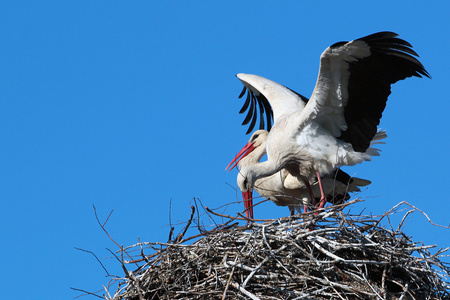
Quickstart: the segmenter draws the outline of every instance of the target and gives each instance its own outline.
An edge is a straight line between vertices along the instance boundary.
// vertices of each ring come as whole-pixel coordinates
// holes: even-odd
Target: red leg
[[[306,186],[311,199],[311,203],[313,204],[314,207],[316,205],[315,198],[315,197],[312,190],[311,186],[308,180],[305,179],[303,180]]]
[[[308,180],[305,179],[303,180],[306,186],[309,193],[311,200],[311,202],[315,208],[316,204],[316,203],[314,195],[310,184]],[[315,230],[314,229],[314,225],[312,225],[309,227],[309,231]],[[307,210],[307,206],[305,205],[304,205],[304,211],[306,214]],[[317,215],[317,212],[312,213],[315,215]]]
[[[322,184],[321,179],[319,172],[316,172],[319,185],[321,194],[321,197],[319,207],[318,207],[319,209],[324,207],[326,202],[326,199]]]

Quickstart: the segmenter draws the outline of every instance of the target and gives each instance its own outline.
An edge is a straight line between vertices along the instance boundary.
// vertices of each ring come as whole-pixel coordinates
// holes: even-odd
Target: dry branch
[[[134,258],[130,261],[122,260],[121,264],[140,263],[139,268],[114,281],[118,286],[114,293],[110,290],[104,295],[105,299],[262,299],[450,299],[450,266],[441,260],[446,249],[440,249],[433,255],[429,250],[436,247],[415,242],[401,231],[405,218],[413,211],[424,213],[408,203],[401,203],[382,216],[347,215],[342,211],[346,205],[324,209],[316,215],[302,214],[292,217],[266,221],[264,223],[252,221],[249,225],[243,226],[231,222],[245,218],[220,214],[202,206],[209,219],[217,215],[226,222],[210,230],[201,227],[199,214],[195,219],[193,206],[188,223],[174,241],[168,243],[154,242],[141,242],[120,250],[122,256],[124,251]],[[395,214],[402,205],[410,207],[395,230],[381,227],[381,220]],[[183,237],[189,228],[197,228],[200,233],[187,238]],[[314,230],[309,229],[314,223]]]

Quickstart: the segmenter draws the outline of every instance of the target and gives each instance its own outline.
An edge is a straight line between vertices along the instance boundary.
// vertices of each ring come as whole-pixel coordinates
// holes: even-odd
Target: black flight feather
[[[431,77],[417,58],[418,56],[407,41],[397,38],[398,34],[391,32],[380,32],[359,39],[356,41],[363,41],[369,46],[370,52],[369,56],[354,61],[348,62],[350,75],[348,81],[348,97],[347,104],[344,111],[344,115],[348,128],[341,132],[340,139],[352,144],[354,151],[365,152],[370,145],[371,141],[375,135],[389,96],[391,92],[390,88],[391,84],[411,76],[420,77]],[[345,45],[345,41],[333,45],[332,47],[336,48]]]

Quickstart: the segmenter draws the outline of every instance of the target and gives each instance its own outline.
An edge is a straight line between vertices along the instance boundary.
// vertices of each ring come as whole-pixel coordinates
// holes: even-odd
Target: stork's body
[[[391,84],[411,76],[430,77],[422,65],[414,56],[417,56],[408,42],[397,38],[397,34],[389,32],[380,32],[354,41],[337,43],[326,49],[321,56],[318,79],[311,97],[307,104],[301,103],[291,90],[259,76],[246,74],[236,75],[252,93],[257,91],[265,96],[257,98],[261,113],[263,106],[268,113],[267,106],[273,109],[274,123],[267,140],[267,161],[255,165],[243,167],[240,171],[241,177],[237,182],[241,190],[251,189],[257,179],[272,175],[285,168],[300,181],[309,182],[316,176],[321,184],[320,178],[329,174],[341,166],[351,166],[371,159],[372,155],[378,155],[378,150],[370,147],[386,135],[376,131],[390,91]],[[321,207],[325,202],[325,192],[321,189]]]
[[[310,195],[306,184],[290,174],[286,169],[282,170],[267,177],[260,178],[255,181],[254,187],[258,194],[272,201],[279,206],[288,206],[292,215],[303,206],[305,208],[310,205],[309,201]],[[322,178],[322,182],[325,194],[329,202],[337,203],[341,203],[350,198],[348,193],[353,192],[359,192],[361,186],[366,186],[370,184],[370,181],[358,178],[353,178],[339,169],[336,173]],[[266,153],[266,141],[268,136],[268,132],[264,130],[259,130],[253,133],[247,145],[252,145],[251,150],[244,155],[238,162],[239,168],[257,165],[262,158]],[[311,186],[315,199],[320,199],[321,194],[317,180]],[[243,193],[244,201],[250,201],[245,205],[249,210],[249,215],[253,217],[251,196]]]

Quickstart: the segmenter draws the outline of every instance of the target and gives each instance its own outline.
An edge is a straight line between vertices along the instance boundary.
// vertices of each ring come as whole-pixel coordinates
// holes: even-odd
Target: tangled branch
[[[431,221],[422,211],[407,203],[401,203],[382,216],[347,215],[342,210],[354,201],[346,204],[325,209],[316,214],[302,214],[292,217],[259,222],[253,221],[242,227],[236,220],[246,219],[241,216],[234,217],[216,213],[208,208],[204,208],[208,218],[219,216],[224,222],[210,230],[200,227],[200,216],[194,217],[195,209],[192,205],[189,220],[176,238],[167,243],[155,242],[141,242],[119,250],[133,257],[129,260],[121,260],[122,265],[139,263],[138,269],[122,278],[113,278],[118,287],[114,293],[107,292],[105,299],[313,299],[450,299],[450,293],[450,266],[440,260],[448,249],[439,249],[434,255],[430,251],[436,245],[425,245],[415,242],[401,231],[405,217],[413,211],[420,211]],[[395,231],[380,226],[382,219],[396,213],[401,206],[411,207]],[[188,228],[197,228],[200,233],[189,237],[184,237]]]

